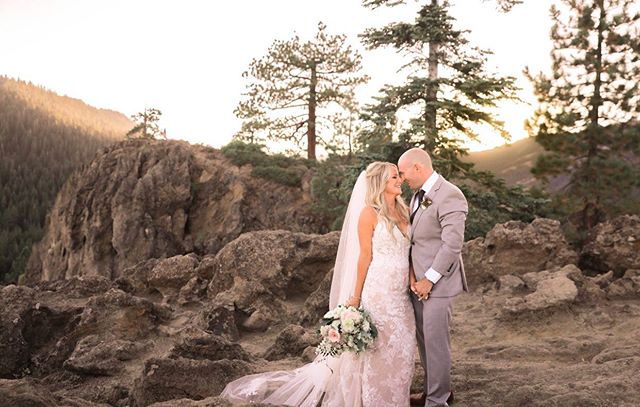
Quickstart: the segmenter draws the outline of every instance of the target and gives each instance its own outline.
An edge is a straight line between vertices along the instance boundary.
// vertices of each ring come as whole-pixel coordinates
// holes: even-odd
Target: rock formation
[[[497,225],[487,233],[486,237],[481,237],[465,243],[463,250],[466,274],[471,286],[492,281],[498,281],[501,275],[516,275],[545,270],[570,264],[577,264],[578,256],[565,239],[558,221],[547,219],[535,219],[532,223],[528,224],[518,221],[511,221]]]
[[[157,141],[129,140],[101,150],[88,167],[70,177],[61,190],[46,222],[44,239],[33,249],[25,279],[30,283],[84,276],[103,276],[115,280],[125,269],[150,258],[163,258],[194,252],[203,255],[216,253],[227,243],[247,231],[269,229],[285,229],[309,233],[325,230],[324,225],[311,211],[308,185],[302,189],[284,186],[265,179],[252,177],[250,166],[236,167],[216,149],[179,141]]]

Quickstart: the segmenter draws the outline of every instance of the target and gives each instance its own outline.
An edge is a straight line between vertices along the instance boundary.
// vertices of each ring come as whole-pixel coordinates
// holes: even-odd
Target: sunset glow
[[[242,73],[253,58],[262,56],[274,39],[288,39],[296,32],[305,39],[312,36],[319,20],[325,22],[330,33],[345,33],[364,56],[363,67],[372,80],[358,91],[362,103],[369,101],[385,83],[399,83],[402,77],[396,72],[403,60],[391,50],[367,52],[359,43],[357,35],[369,27],[380,26],[388,22],[413,18],[414,8],[368,10],[362,7],[360,1],[329,0],[321,2],[282,0],[269,2],[248,0],[225,3],[190,0],[185,1],[113,0],[108,2],[91,0],[0,0],[0,74],[32,82],[62,94],[81,99],[94,106],[111,109],[130,115],[148,107],[158,107],[163,113],[161,125],[166,128],[169,137],[218,147],[227,143],[241,125],[232,113],[244,89]],[[499,74],[516,76],[522,89],[521,97],[526,103],[509,103],[501,106],[498,113],[515,140],[526,136],[522,122],[533,112],[534,102],[530,86],[521,74],[526,65],[534,72],[549,69],[549,7],[553,0],[527,1],[506,15],[495,10],[495,3],[478,0],[452,0],[452,14],[458,18],[459,27],[470,30],[469,38],[474,45],[494,51],[487,66]],[[482,143],[468,144],[474,150],[491,148],[504,142],[490,131],[482,130]]]

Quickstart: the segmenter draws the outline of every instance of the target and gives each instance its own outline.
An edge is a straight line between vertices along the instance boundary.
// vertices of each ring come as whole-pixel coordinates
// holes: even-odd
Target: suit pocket
[[[456,266],[458,262],[457,260],[453,262],[449,268],[448,267],[447,274],[448,274],[452,273],[455,269]]]

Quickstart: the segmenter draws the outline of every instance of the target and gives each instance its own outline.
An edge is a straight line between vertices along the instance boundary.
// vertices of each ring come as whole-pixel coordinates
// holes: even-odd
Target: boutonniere
[[[429,198],[425,196],[421,202],[420,201],[420,206],[421,206],[423,210],[425,210],[432,204],[432,200]]]

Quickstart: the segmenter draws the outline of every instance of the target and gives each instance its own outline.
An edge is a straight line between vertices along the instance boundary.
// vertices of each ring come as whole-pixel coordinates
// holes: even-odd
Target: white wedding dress
[[[389,234],[385,221],[379,221],[373,235],[372,248],[373,256],[364,285],[361,304],[363,308],[369,312],[380,334],[374,343],[374,348],[366,351],[362,354],[364,361],[362,387],[362,403],[364,407],[375,406],[408,406],[416,346],[414,313],[408,292],[409,284],[409,241],[395,226]]]
[[[269,372],[246,376],[229,383],[220,396],[236,404],[260,403],[278,405],[308,407],[385,407],[408,406],[416,346],[415,323],[409,292],[409,241],[395,225],[390,233],[385,221],[380,220],[375,228],[372,240],[372,256],[362,293],[361,306],[369,312],[379,334],[372,347],[360,354],[344,353],[340,357],[323,359],[319,357],[313,362],[291,371]],[[364,205],[364,178],[362,173],[354,188],[342,232],[331,289],[330,308],[345,302],[353,291],[358,254],[357,229],[357,218]]]

